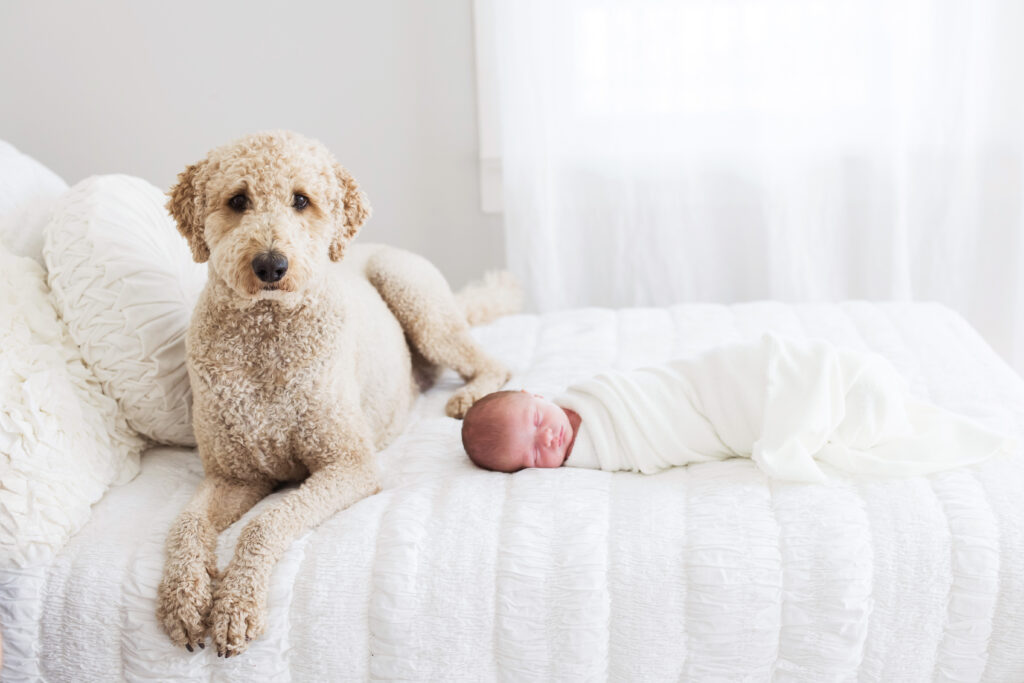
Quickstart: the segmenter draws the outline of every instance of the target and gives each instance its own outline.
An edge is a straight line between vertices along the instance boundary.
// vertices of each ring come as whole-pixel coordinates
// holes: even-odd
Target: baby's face
[[[573,429],[564,410],[550,401],[538,395],[522,392],[505,401],[495,419],[503,421],[507,449],[502,460],[513,465],[518,464],[525,468],[551,468],[560,467],[566,459],[569,447],[573,439]]]

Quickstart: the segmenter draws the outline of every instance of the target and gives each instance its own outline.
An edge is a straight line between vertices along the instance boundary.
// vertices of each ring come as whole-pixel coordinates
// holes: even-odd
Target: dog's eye
[[[248,207],[248,198],[243,194],[237,194],[229,199],[228,204],[231,209],[237,212],[244,212]]]
[[[295,194],[293,201],[293,207],[300,211],[304,210],[308,206],[309,202],[308,198],[301,194]]]

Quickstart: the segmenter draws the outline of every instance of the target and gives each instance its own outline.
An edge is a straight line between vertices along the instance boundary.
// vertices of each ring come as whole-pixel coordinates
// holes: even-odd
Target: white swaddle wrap
[[[653,473],[669,467],[734,457],[751,457],[772,478],[819,483],[827,479],[817,460],[851,473],[888,476],[923,474],[979,462],[1010,446],[1010,439],[987,430],[965,418],[911,398],[902,376],[881,356],[841,349],[822,341],[785,339],[767,333],[759,342],[721,346],[694,357],[627,372],[605,373],[570,387],[553,402],[578,413],[582,420],[567,466]]]

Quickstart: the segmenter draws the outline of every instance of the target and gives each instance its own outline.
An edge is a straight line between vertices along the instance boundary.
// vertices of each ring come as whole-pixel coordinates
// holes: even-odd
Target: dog
[[[238,655],[265,630],[266,599],[272,567],[296,537],[343,509],[380,490],[373,457],[399,433],[416,394],[445,365],[467,381],[448,401],[446,414],[460,419],[476,399],[501,387],[510,376],[506,368],[485,353],[470,335],[467,314],[480,322],[515,307],[508,281],[477,289],[472,310],[462,310],[439,270],[420,256],[382,245],[349,245],[370,213],[369,203],[355,181],[322,144],[288,131],[257,133],[218,148],[179,175],[167,205],[196,262],[208,262],[209,280],[196,306],[186,339],[188,369],[193,395],[193,423],[205,478],[168,533],[164,573],[158,589],[157,618],[173,643],[192,651],[210,636],[220,656]],[[249,522],[242,531],[229,566],[220,574],[215,559],[217,535],[283,482],[302,482]]]

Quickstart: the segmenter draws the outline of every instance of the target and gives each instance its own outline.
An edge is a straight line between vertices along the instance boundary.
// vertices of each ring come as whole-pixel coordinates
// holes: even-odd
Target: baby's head
[[[565,410],[540,396],[521,391],[500,391],[485,396],[475,403],[465,416],[462,428],[462,441],[468,455],[475,464],[485,469],[504,472],[513,472],[529,467],[549,468],[562,466],[570,451],[574,436],[574,429]]]

